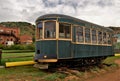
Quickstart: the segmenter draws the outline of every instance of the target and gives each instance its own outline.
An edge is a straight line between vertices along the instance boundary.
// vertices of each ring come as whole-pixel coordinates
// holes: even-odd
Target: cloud
[[[53,13],[63,14],[68,15],[81,19],[95,23],[100,25],[107,26],[120,26],[119,21],[120,23],[120,0],[0,0],[0,22],[5,21],[25,21],[29,22],[34,23],[36,18],[44,14]]]

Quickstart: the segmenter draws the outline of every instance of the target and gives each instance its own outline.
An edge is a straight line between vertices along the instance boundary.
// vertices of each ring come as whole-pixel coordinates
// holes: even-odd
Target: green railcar
[[[90,62],[97,61],[109,56],[113,56],[114,55],[112,41],[112,35],[113,31],[111,29],[98,25],[82,20],[72,17],[64,15],[58,14],[49,14],[41,16],[36,20],[36,48],[35,57],[34,59],[36,62],[45,63],[62,62],[64,59],[64,62],[71,61],[79,60],[80,59],[84,60],[84,59],[88,61],[86,62]]]

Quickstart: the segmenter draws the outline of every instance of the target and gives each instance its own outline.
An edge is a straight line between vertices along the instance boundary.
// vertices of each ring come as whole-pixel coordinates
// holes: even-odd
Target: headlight
[[[45,58],[47,58],[46,54],[44,57]]]

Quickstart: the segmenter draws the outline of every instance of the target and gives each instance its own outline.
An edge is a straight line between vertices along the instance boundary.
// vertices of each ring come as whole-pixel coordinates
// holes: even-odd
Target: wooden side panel
[[[36,42],[36,54],[39,54],[39,56],[42,60],[44,57],[44,56],[48,56],[45,58],[47,59],[51,58],[49,59],[57,58],[57,54],[56,49],[57,51],[57,45],[56,40],[43,40],[45,41],[40,41]]]
[[[74,46],[74,47],[73,51],[74,49],[73,56],[74,58],[78,58],[87,57],[94,57],[103,56],[107,56],[114,55],[113,51],[112,46],[105,46],[91,45],[77,44],[72,45]]]
[[[59,59],[64,59],[71,58],[72,57],[71,52],[71,41],[67,41],[59,40],[58,43],[58,55]]]

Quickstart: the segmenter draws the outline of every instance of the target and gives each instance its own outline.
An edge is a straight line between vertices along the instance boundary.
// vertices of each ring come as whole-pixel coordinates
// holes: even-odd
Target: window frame
[[[72,40],[72,29],[73,25],[69,23],[63,22],[59,22],[58,25],[58,39],[61,40]],[[69,29],[70,35],[70,37],[68,38],[64,38],[66,37],[62,38],[60,36],[60,30],[59,32],[60,28],[60,24],[62,23],[63,24],[69,24],[70,26],[70,31]]]
[[[98,45],[103,45],[103,32],[102,30],[98,30],[97,33],[98,38],[97,41]],[[101,42],[99,42],[99,36],[100,38],[99,33],[100,31],[102,33],[101,36]]]
[[[112,43],[112,34],[111,35],[109,31],[107,34],[108,37],[109,34],[109,38],[107,37],[108,41],[107,39],[107,44],[110,45],[112,45],[113,41]],[[109,43],[109,39],[110,40],[111,43]]]
[[[89,27],[87,27],[78,25],[73,24],[75,25],[72,25],[72,31],[73,29],[72,33],[73,33],[72,37],[73,35],[72,39],[72,43],[77,44],[83,44],[94,45],[107,46],[112,46],[113,42],[112,41],[112,34],[108,31],[103,29],[93,28],[89,28],[90,30],[90,38],[91,42],[87,43],[89,42],[85,42],[85,29]],[[84,42],[77,42],[76,39],[76,29],[75,28],[77,27],[83,27],[83,36]],[[95,34],[96,38],[96,43],[93,42],[93,36],[92,32],[93,34],[92,30],[95,30],[96,32],[96,36]],[[104,39],[103,41],[103,35],[104,31],[106,33],[107,43],[105,44],[103,43]],[[101,32],[102,33],[101,36],[101,43],[99,43],[99,34],[97,33]],[[109,43],[107,42],[110,40],[111,43]],[[109,38],[109,40],[108,40],[108,36]],[[110,36],[107,35],[109,34]]]
[[[98,42],[98,36],[97,32],[98,33],[96,29],[94,28],[92,28],[91,31],[91,44],[95,45],[94,44],[96,45]],[[96,42],[93,42],[93,36],[97,37],[96,38]],[[94,35],[93,34],[93,29],[96,33]]]
[[[86,44],[91,44],[91,28],[85,27],[84,30],[84,40]],[[89,42],[86,42],[86,29],[89,29]],[[88,32],[87,33],[88,35]]]
[[[57,31],[57,21],[55,20],[47,20],[43,22],[44,25],[43,30],[43,39],[46,40],[55,40],[56,39]],[[51,38],[45,38],[45,22],[50,22],[48,21],[53,22],[51,21],[55,22],[55,37]]]
[[[40,22],[42,22],[43,26],[42,33],[42,39],[40,39],[36,38],[36,42],[37,41],[42,40],[56,40],[58,32],[57,33],[58,28],[58,24],[57,20],[43,20],[45,21],[41,21],[37,23],[36,24],[36,36],[37,38],[37,27]],[[47,21],[55,21],[56,25],[55,24],[56,28],[55,26],[56,30],[55,31],[56,33],[55,38],[44,38],[44,34],[45,26],[45,22],[49,22]]]
[[[79,25],[74,25],[75,31],[75,39],[74,38],[75,42],[80,43],[84,43],[84,27]],[[82,31],[78,31],[82,34],[82,41],[77,40],[79,41],[76,40],[77,38],[77,34],[76,36],[77,32],[77,28],[78,28],[81,27],[82,29]],[[79,37],[79,36],[78,35],[78,37]]]
[[[41,21],[37,23],[36,26],[36,40],[42,40],[43,38],[43,30],[44,28],[43,21]],[[42,36],[41,34],[42,38],[40,38],[40,31],[38,29],[38,24],[41,23],[42,23],[42,29],[41,27],[42,31]],[[39,32],[38,33],[38,31],[39,31]]]
[[[103,32],[103,44],[106,45],[108,44],[108,40],[107,35],[108,37],[108,32],[104,31]],[[106,38],[104,38],[104,33],[106,33]],[[106,44],[105,42],[106,40]],[[105,40],[105,41],[104,42],[104,40]]]

